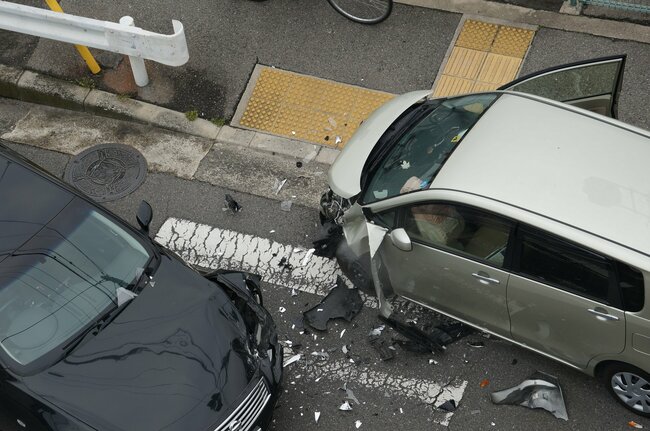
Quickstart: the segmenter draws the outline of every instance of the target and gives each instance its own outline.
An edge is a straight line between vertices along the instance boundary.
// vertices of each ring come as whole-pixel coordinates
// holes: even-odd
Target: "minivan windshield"
[[[26,242],[0,262],[0,344],[5,353],[20,365],[27,365],[50,352],[71,338],[108,309],[117,303],[117,292],[118,287],[129,288],[139,277],[151,257],[150,253],[140,241],[126,230],[81,199],[76,198]]]
[[[445,161],[467,132],[496,98],[498,94],[478,94],[447,99],[433,108],[426,116],[414,125],[395,142],[392,147],[370,175],[370,180],[362,198],[364,204],[395,196],[399,194],[428,188]]]

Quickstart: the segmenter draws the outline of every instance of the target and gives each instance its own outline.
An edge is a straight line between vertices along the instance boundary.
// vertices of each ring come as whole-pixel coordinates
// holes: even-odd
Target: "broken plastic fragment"
[[[562,392],[557,378],[542,372],[537,371],[520,384],[514,387],[500,391],[492,393],[491,397],[494,404],[502,404],[519,405],[533,409],[537,408],[541,408],[550,412],[558,419],[568,420],[568,418]]]
[[[385,325],[382,325],[378,327],[371,330],[368,335],[371,336],[380,336],[385,328]]]
[[[298,292],[297,292],[296,288],[292,288],[291,292],[291,296],[293,297],[298,296]]]
[[[340,334],[340,338],[342,338],[346,331],[346,329],[343,329]]]
[[[629,421],[627,426],[638,429],[643,429],[643,426],[639,424],[634,421]]]
[[[345,401],[339,408],[339,410],[344,411],[351,411],[352,409],[352,408],[348,401]]]
[[[234,214],[241,211],[242,209],[241,205],[236,201],[233,198],[230,194],[226,194],[225,197],[225,202],[227,209],[230,209],[233,213]]]
[[[278,311],[281,313],[284,313],[286,310],[286,308],[281,306]]]
[[[117,302],[117,306],[120,307],[124,304],[138,296],[133,292],[122,287],[118,287],[116,290]]]
[[[359,401],[354,394],[352,390],[347,388],[347,382],[345,382],[343,388],[339,388],[339,390],[342,390],[346,392],[346,397],[344,398],[353,401],[358,405],[360,405],[360,403]]]
[[[340,136],[336,136],[335,140],[335,144],[340,144],[338,143],[342,142],[342,138]]]
[[[357,288],[349,289],[342,278],[338,275],[337,280],[337,284],[319,304],[307,311],[303,313],[306,322],[315,329],[323,331],[327,330],[327,323],[330,319],[339,318],[343,318],[349,322],[363,309],[363,301]],[[317,311],[321,308],[322,312]]]
[[[280,204],[280,209],[283,211],[288,212],[291,210],[292,204],[293,202],[289,200],[290,201],[282,201]]]
[[[457,409],[457,405],[455,400],[451,399],[446,401],[438,406],[437,407],[438,409],[449,412],[453,412]]]
[[[355,423],[356,430],[357,429],[359,429],[361,427],[362,423],[360,420],[357,420]]]
[[[301,263],[302,266],[304,266],[308,263],[315,251],[314,247],[313,249],[309,249],[306,254]]]
[[[301,356],[301,354],[297,354],[285,360],[283,364],[283,368],[288,366],[297,361],[300,360]]]
[[[276,179],[275,182],[274,189],[275,187],[275,195],[278,195],[280,191],[285,184],[287,180],[286,178],[282,180],[280,180]]]
[[[483,388],[489,385],[489,379],[485,379],[481,381],[479,385],[482,389]]]
[[[371,345],[378,353],[382,361],[387,361],[395,358],[395,352],[388,347],[390,347],[385,340],[380,339],[382,338],[372,336],[369,341]]]
[[[329,354],[326,352],[312,352],[311,355],[314,356],[318,357],[322,360],[328,360],[329,358]]]
[[[424,353],[439,352],[444,352],[444,344],[448,344],[447,339],[451,338],[441,330],[440,333],[428,334],[411,325],[407,325],[396,320],[384,317],[380,315],[379,318],[409,340],[405,341],[400,341],[400,345],[408,350]]]
[[[317,424],[320,417],[320,412],[314,412],[315,423],[316,422]]]

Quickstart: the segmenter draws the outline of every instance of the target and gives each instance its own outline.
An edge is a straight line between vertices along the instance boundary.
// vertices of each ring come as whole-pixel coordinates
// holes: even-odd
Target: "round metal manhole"
[[[97,145],[87,149],[72,158],[66,168],[64,180],[98,202],[104,202],[118,199],[129,194],[138,188],[145,180],[147,169],[146,161],[143,155],[135,149],[127,145],[113,143]]]

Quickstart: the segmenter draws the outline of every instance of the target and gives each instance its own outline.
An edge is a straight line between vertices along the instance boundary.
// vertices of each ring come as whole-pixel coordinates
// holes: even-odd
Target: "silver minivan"
[[[329,171],[330,190],[322,199],[322,215],[342,225],[347,245],[357,258],[368,260],[382,315],[390,315],[391,307],[385,298],[398,295],[604,380],[613,396],[631,411],[650,417],[650,309],[644,305],[650,283],[650,142],[649,133],[614,119],[626,56],[615,56],[561,66],[521,78],[495,91],[430,100],[430,90],[401,95],[381,107],[360,126]]]

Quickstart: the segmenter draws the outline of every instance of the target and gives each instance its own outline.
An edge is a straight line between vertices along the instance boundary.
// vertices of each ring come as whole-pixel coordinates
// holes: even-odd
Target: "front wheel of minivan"
[[[610,394],[624,406],[630,410],[644,417],[650,417],[650,375],[637,367],[622,363],[617,363],[608,366],[602,375],[604,384],[605,383]]]

